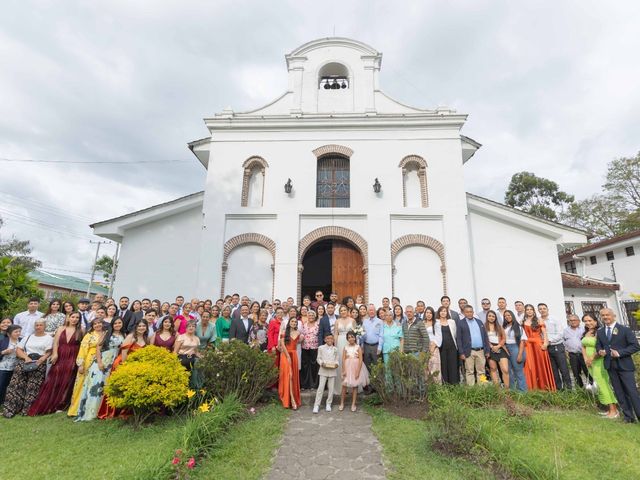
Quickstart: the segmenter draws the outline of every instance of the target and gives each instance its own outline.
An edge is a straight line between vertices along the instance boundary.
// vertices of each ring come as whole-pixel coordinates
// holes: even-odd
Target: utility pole
[[[87,294],[87,298],[91,299],[90,295],[93,284],[99,252],[101,244],[106,244],[111,242],[103,241],[94,241],[90,240],[90,244],[97,244],[96,252],[93,264],[90,281],[88,287]]]
[[[112,259],[112,269],[109,287],[108,295],[109,299],[112,296],[113,292],[113,287],[116,275],[117,268],[119,255],[119,251],[120,243],[117,243],[116,247],[116,251]]]

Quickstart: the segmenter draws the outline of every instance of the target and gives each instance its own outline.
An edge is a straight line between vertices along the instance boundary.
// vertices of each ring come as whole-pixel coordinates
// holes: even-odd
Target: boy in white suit
[[[317,362],[319,366],[319,384],[316,395],[313,410],[314,415],[318,413],[324,390],[326,384],[328,387],[328,395],[326,403],[326,411],[330,412],[333,398],[335,379],[337,374],[336,371],[338,364],[338,353],[337,349],[334,345],[334,339],[332,334],[328,333],[324,338],[325,344],[318,347]]]

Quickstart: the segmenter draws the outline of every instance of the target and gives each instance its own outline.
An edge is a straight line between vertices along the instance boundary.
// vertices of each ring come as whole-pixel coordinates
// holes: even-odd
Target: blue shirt
[[[483,348],[483,341],[481,331],[479,326],[475,318],[470,320],[465,318],[470,331],[471,341],[471,348],[474,349]]]
[[[389,353],[400,348],[400,341],[403,337],[403,331],[402,326],[394,322],[391,326],[384,324],[383,327],[383,331],[384,347],[382,350],[383,353]]]
[[[376,317],[371,318],[367,318],[363,320],[363,324],[364,334],[362,337],[362,341],[367,344],[378,344],[378,350],[382,350],[384,341],[383,340],[383,324],[382,320]]]

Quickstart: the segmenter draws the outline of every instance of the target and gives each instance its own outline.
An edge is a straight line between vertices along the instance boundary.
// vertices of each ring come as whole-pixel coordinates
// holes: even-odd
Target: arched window
[[[426,171],[426,162],[423,158],[416,155],[411,155],[406,157],[400,162],[399,166],[402,170],[403,190],[403,207],[428,207],[428,195]]]
[[[316,207],[345,208],[350,207],[350,179],[349,158],[336,154],[328,154],[318,158],[317,163],[317,186]]]
[[[267,162],[261,157],[254,156],[246,160],[243,165],[244,172],[243,177],[243,182],[241,202],[241,206],[246,207],[263,207],[265,171],[268,166]]]

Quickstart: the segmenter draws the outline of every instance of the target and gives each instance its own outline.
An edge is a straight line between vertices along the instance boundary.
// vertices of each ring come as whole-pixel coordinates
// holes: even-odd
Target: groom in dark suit
[[[625,422],[632,423],[640,419],[640,395],[636,387],[632,355],[640,350],[640,346],[636,337],[631,329],[616,322],[616,316],[612,309],[604,308],[600,313],[604,326],[597,331],[597,346],[598,354],[604,358],[604,364],[609,374],[610,381],[617,399],[624,414]]]
[[[239,340],[245,343],[249,343],[249,334],[253,321],[248,317],[249,313],[249,306],[243,305],[237,310],[240,310],[240,314],[239,318],[234,318],[230,326],[229,333],[229,340]]]

